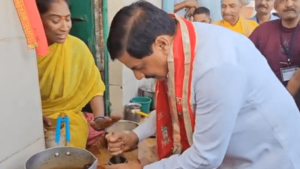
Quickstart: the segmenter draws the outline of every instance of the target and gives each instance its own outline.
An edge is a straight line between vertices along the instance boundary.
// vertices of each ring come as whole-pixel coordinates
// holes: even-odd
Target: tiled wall
[[[112,62],[111,60],[109,67],[110,89],[110,99],[112,106],[111,105],[112,113],[112,114],[116,114],[121,115],[123,110],[123,106],[130,101],[131,98],[137,95],[138,89],[141,84],[143,84],[144,79],[140,81],[136,80],[131,70],[121,64],[120,62],[116,61]],[[124,6],[129,5],[137,0],[109,0],[108,3],[108,14],[109,14],[108,18],[110,24],[115,14]],[[161,8],[162,4],[162,0],[146,0],[149,2]]]
[[[12,0],[0,0],[0,20],[6,24],[1,24],[0,29],[0,111],[1,115],[0,122],[0,169],[23,169],[26,160],[33,154],[43,149],[44,149],[44,143],[42,119],[42,114],[40,100],[38,77],[36,59],[36,55],[34,50],[28,50],[24,33],[21,27],[19,19]]]

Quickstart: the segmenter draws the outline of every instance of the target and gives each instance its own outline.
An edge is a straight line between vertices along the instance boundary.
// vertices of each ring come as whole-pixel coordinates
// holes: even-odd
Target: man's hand
[[[188,1],[184,1],[185,8],[196,8],[194,9],[198,8],[199,5],[197,1],[193,0],[186,0]]]
[[[108,144],[108,151],[113,155],[118,155],[129,150],[130,150],[136,146],[138,142],[138,136],[133,132],[128,133],[130,134],[123,133],[125,132],[122,132],[118,133],[110,133],[106,135],[106,137]]]
[[[143,167],[139,161],[137,160],[133,161],[129,161],[129,162],[124,164],[110,165],[105,166],[105,169],[143,169]]]
[[[190,18],[193,16],[196,9],[197,8],[190,8],[187,13],[186,15]]]
[[[184,1],[175,5],[174,7],[174,11],[175,13],[182,9],[187,8],[187,9],[196,8],[194,9],[198,8],[199,5],[197,1],[195,0],[187,0],[185,1]]]
[[[287,88],[289,92],[290,92],[293,97],[295,97],[298,92],[300,88],[300,69],[298,69],[292,77],[290,81],[288,83]]]
[[[100,131],[98,130],[102,130],[109,127],[121,119],[121,117],[119,116],[112,116],[110,117],[98,118],[91,122],[91,125],[94,129]]]

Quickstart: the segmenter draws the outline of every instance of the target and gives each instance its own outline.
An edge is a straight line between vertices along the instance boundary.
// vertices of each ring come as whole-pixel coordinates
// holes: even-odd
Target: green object
[[[162,7],[163,5],[163,10],[168,13],[174,13],[174,0],[163,0],[163,4]]]
[[[96,41],[95,24],[94,5],[94,1],[92,0],[70,0],[71,6],[71,10],[72,28],[70,32],[70,34],[79,38],[85,42],[89,48],[95,59],[96,61]]]
[[[138,103],[142,105],[141,110],[141,111],[145,113],[149,113],[152,100],[151,98],[147,97],[135,97],[131,99],[131,102]]]
[[[71,9],[72,21],[73,25],[70,34],[79,38],[85,42],[89,48],[94,57],[97,66],[99,66],[96,60],[96,44],[97,46],[96,40],[95,19],[95,15],[94,0],[70,0],[71,5]],[[109,32],[107,4],[107,0],[102,0],[103,33],[105,45],[104,48],[104,81],[106,89],[104,94],[105,110],[105,115],[110,116],[110,110],[109,87],[109,59],[109,55],[106,44]]]
[[[102,3],[103,1],[102,11],[103,9],[103,25],[104,43],[104,68],[105,78],[104,76],[105,81],[104,81],[106,89],[105,92],[105,114],[108,116],[110,116],[110,106],[109,89],[109,62],[110,58],[109,53],[107,47],[107,41],[109,32],[108,17],[108,4],[107,0],[103,0]]]

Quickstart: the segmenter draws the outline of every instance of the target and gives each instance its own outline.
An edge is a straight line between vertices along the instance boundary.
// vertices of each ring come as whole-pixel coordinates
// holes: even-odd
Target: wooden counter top
[[[156,139],[150,138],[139,143],[138,148],[129,152],[125,152],[123,155],[127,158],[128,161],[130,161],[138,159],[140,160],[142,164],[149,164],[158,160],[156,148]],[[105,138],[101,136],[95,144],[87,148],[87,150],[93,153],[98,159],[98,168],[96,169],[104,169],[104,166],[107,165],[109,158],[111,158],[112,157],[108,151],[105,142]]]

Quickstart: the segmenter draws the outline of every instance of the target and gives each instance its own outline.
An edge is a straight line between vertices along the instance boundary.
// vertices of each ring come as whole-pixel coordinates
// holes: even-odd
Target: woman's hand
[[[91,122],[91,126],[96,130],[98,131],[103,130],[109,127],[121,119],[121,117],[119,116],[112,116],[110,117],[102,117],[104,118],[100,117],[102,118],[98,117],[95,117],[94,121]]]
[[[49,117],[45,116],[43,116],[43,120],[44,128],[45,128],[51,127],[52,123],[51,125],[51,121]]]
[[[90,105],[94,115],[94,121],[91,122],[91,126],[96,130],[98,131],[103,130],[108,127],[109,127],[113,124],[121,119],[121,117],[119,116],[104,117],[104,104],[103,97],[101,96],[96,96],[90,101]]]
[[[45,130],[52,129],[56,129],[57,126],[56,125],[57,119],[52,119],[47,116],[43,116],[43,122],[44,128]],[[62,129],[64,127],[64,123],[61,123],[60,128]]]

